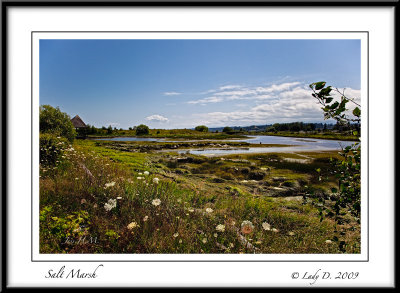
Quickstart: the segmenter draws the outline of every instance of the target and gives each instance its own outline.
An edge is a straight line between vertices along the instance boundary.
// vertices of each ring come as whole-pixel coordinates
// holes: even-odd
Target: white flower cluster
[[[104,207],[106,211],[109,211],[116,207],[117,201],[116,199],[109,199],[107,203],[105,203]]]

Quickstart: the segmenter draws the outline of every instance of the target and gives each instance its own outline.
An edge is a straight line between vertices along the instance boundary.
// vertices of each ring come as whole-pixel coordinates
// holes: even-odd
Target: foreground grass
[[[340,253],[338,243],[332,240],[338,229],[330,218],[320,220],[318,206],[297,195],[309,191],[311,187],[320,183],[314,168],[326,166],[326,155],[318,154],[308,155],[312,161],[308,164],[296,162],[289,159],[304,159],[305,154],[286,154],[284,158],[277,154],[259,154],[248,156],[235,155],[222,158],[206,158],[198,156],[188,156],[183,160],[172,153],[142,153],[116,150],[91,141],[79,141],[64,154],[64,160],[54,167],[40,166],[40,253]],[[348,229],[346,253],[360,253],[360,240],[359,227],[349,220],[346,224]],[[284,189],[296,192],[290,197],[272,197],[272,191]],[[324,186],[328,185],[330,178],[326,173]]]

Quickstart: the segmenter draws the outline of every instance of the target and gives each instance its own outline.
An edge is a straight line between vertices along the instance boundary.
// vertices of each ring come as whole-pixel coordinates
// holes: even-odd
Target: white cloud
[[[170,92],[164,92],[163,94],[167,96],[170,96],[181,95],[182,93],[172,91]]]
[[[310,122],[323,121],[323,113],[321,109],[322,105],[320,105],[316,99],[311,96],[312,91],[306,84],[302,85],[298,82],[289,84],[272,86],[277,93],[269,95],[257,95],[245,97],[247,99],[254,99],[263,102],[246,110],[228,112],[215,112],[196,114],[193,115],[193,122],[197,123],[201,121],[203,124],[213,126],[264,124],[279,122],[292,122],[297,121]],[[347,98],[354,98],[355,102],[360,103],[361,97],[361,91],[349,88],[344,92]],[[355,104],[349,102],[347,106],[349,114],[355,108]],[[335,100],[340,100],[340,95],[336,92],[331,92]],[[237,99],[244,99],[244,97],[234,96]],[[219,97],[226,101],[228,100],[225,97]],[[202,103],[208,102],[205,98]],[[220,100],[213,100],[214,103]],[[338,90],[342,92],[343,88]],[[191,101],[194,103],[197,101]]]
[[[161,115],[154,114],[156,115],[152,115],[145,118],[146,120],[156,122],[168,122],[169,120],[168,118],[164,117]]]
[[[289,83],[274,84],[267,87],[247,87],[236,85],[229,85],[220,87],[219,90],[212,90],[206,91],[210,93],[212,92],[214,96],[196,100],[190,101],[186,103],[193,104],[200,104],[204,105],[208,103],[214,103],[227,101],[238,100],[264,100],[274,98],[273,94],[275,95],[281,92],[289,90],[294,87],[300,84],[300,82],[293,82]]]
[[[219,87],[219,90],[228,90],[232,89],[241,88],[241,86],[239,85],[225,85],[227,86],[223,86]]]
[[[218,97],[212,97],[214,96],[202,99],[190,101],[186,102],[189,104],[199,104],[214,103],[221,102],[225,99]]]

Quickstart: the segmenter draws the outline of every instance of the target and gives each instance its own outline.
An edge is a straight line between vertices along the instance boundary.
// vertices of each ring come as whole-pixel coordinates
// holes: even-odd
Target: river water
[[[176,150],[180,153],[185,153],[187,152],[198,155],[223,155],[232,154],[255,153],[287,152],[316,151],[338,150],[355,143],[351,141],[329,140],[324,139],[304,138],[292,137],[270,136],[249,136],[248,138],[231,140],[220,140],[221,145],[225,141],[230,141],[247,142],[251,144],[276,144],[289,145],[286,147],[255,147],[235,148],[229,147],[221,149],[222,148],[204,148],[202,149],[196,148]],[[149,141],[172,142],[191,142],[200,141],[204,142],[206,140],[172,140],[157,138],[124,137],[117,137],[113,138],[98,139],[100,140],[123,141]]]

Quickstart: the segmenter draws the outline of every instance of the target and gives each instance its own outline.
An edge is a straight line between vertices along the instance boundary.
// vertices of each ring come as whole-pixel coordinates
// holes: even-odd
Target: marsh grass
[[[200,157],[188,155],[191,159],[178,163],[174,153],[154,154],[127,152],[107,148],[90,141],[77,141],[72,149],[65,152],[63,160],[53,167],[40,166],[40,253],[47,253],[331,253],[339,253],[338,244],[334,241],[328,245],[325,240],[331,240],[337,229],[333,220],[328,218],[320,221],[317,206],[301,200],[289,200],[279,197],[271,197],[263,192],[265,186],[282,184],[271,179],[275,176],[285,176],[285,180],[296,182],[301,179],[308,182],[317,175],[314,168],[326,166],[326,159],[316,160],[309,167],[299,163],[285,163],[279,155],[232,156],[225,159]],[[359,226],[348,234],[347,253],[359,253]],[[242,221],[250,221],[254,227],[249,234],[239,233]],[[262,172],[263,178],[242,185],[241,181],[250,179],[251,172]],[[268,223],[274,230],[265,230],[262,223]],[[223,178],[223,183],[214,183],[214,178]],[[243,238],[251,243],[251,247],[244,244]],[[218,231],[219,224],[224,226],[224,231]]]

